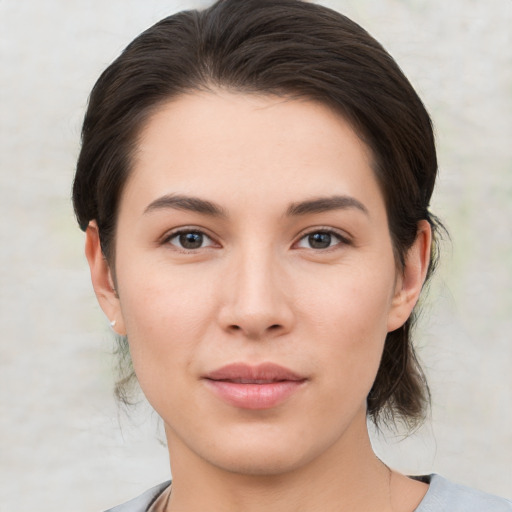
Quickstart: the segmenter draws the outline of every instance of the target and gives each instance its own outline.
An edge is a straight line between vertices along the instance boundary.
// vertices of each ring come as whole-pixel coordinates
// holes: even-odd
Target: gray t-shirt
[[[417,479],[431,484],[424,498],[414,512],[512,512],[512,501],[501,498],[457,484],[452,483],[439,475],[434,474],[426,477],[421,477]],[[166,482],[147,491],[140,496],[126,503],[110,509],[105,512],[146,512],[164,490],[169,486],[171,482]]]

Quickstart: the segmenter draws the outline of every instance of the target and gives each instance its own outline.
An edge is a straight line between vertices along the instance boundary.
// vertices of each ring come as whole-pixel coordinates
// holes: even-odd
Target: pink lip
[[[204,381],[215,394],[227,403],[236,407],[247,409],[266,409],[274,407],[282,403],[289,397],[301,388],[307,379],[284,367],[271,363],[264,363],[256,366],[252,366],[244,363],[234,363],[215,370],[204,376]]]

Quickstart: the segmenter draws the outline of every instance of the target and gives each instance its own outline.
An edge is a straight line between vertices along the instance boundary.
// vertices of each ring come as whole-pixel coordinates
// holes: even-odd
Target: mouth
[[[308,379],[285,367],[272,363],[265,363],[254,366],[243,363],[234,363],[212,371],[203,377],[206,386],[219,398],[230,405],[238,408],[255,410],[272,408],[281,404],[302,388]]]

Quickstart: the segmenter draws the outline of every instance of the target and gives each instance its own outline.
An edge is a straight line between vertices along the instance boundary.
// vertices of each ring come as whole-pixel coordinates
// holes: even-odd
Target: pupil
[[[309,235],[309,243],[312,248],[320,249],[329,247],[331,244],[331,234],[327,233],[322,233],[320,232]]]
[[[188,249],[195,249],[200,248],[203,242],[203,235],[199,233],[187,233],[185,234],[181,234],[179,238],[181,246]]]

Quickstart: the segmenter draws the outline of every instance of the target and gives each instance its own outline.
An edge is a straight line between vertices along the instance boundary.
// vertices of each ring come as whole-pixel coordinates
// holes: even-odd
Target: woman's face
[[[166,425],[170,451],[230,471],[255,474],[274,474],[295,468],[353,442],[365,429],[366,398],[377,372],[387,332],[398,328],[408,317],[421,286],[396,268],[383,198],[371,167],[371,154],[344,119],[316,102],[221,92],[186,94],[158,109],[141,134],[133,170],[122,195],[117,228],[115,274],[117,296],[107,288],[108,268],[94,259],[98,247],[95,227],[88,230],[88,248],[96,290],[104,309],[120,333],[127,333],[134,366],[142,389]]]

